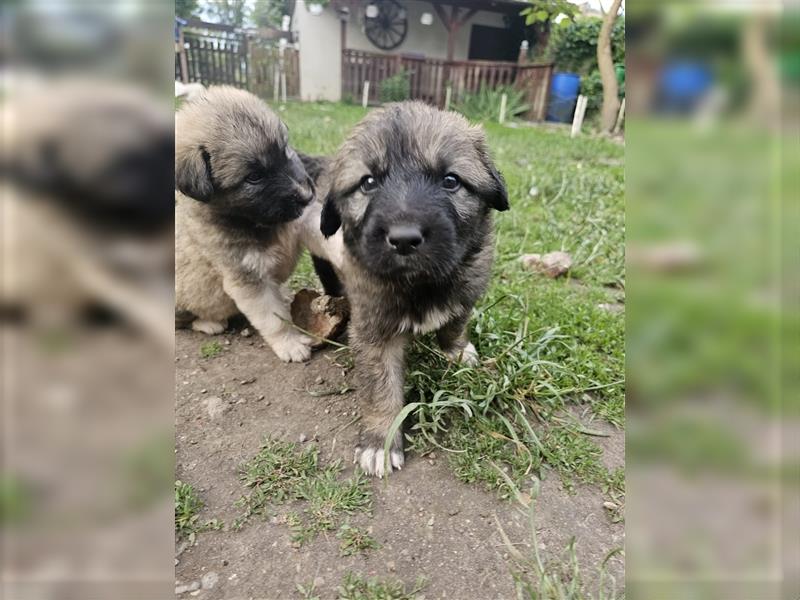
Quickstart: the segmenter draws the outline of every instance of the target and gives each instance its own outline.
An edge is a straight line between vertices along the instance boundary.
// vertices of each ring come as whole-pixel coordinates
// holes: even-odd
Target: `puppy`
[[[176,249],[175,254],[176,320],[192,320],[191,328],[209,334],[221,333],[227,325],[227,319],[241,311],[282,361],[307,361],[311,339],[292,329],[288,301],[281,287],[295,268],[301,249],[299,217],[314,196],[313,185],[299,157],[288,144],[286,125],[259,99],[250,93],[230,87],[214,87],[181,108],[176,117],[175,184],[180,193],[176,193]]]
[[[473,306],[487,289],[493,261],[493,210],[505,211],[509,206],[504,181],[489,157],[482,128],[471,126],[462,116],[415,102],[405,102],[372,112],[356,126],[319,182],[327,193],[320,215],[320,230],[328,241],[309,250],[330,262],[342,279],[353,310],[349,334],[364,392],[372,403],[361,442],[356,449],[356,460],[365,472],[379,477],[405,463],[400,431],[391,439],[388,461],[383,449],[391,425],[404,403],[404,350],[412,335],[435,331],[441,348],[448,356],[474,366],[479,358],[467,336],[466,328]]]

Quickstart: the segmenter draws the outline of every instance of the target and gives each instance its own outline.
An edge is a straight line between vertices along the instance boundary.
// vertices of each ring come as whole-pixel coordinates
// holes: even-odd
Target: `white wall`
[[[400,0],[401,4],[407,8],[408,29],[407,36],[401,45],[387,53],[394,54],[421,54],[428,58],[447,59],[447,31],[430,2],[422,0]],[[453,60],[466,60],[468,56],[471,25],[476,24],[498,27],[505,27],[502,14],[483,11],[479,11],[459,29],[455,37]],[[351,14],[347,30],[347,48],[378,53],[385,53],[371,43],[363,32],[364,8],[368,2],[364,2],[356,14]],[[420,17],[425,11],[433,15],[433,23],[428,26],[421,24]],[[450,7],[445,8],[449,15]],[[461,15],[466,12],[462,8]]]
[[[322,100],[337,101],[341,99],[341,76],[340,23],[338,18],[332,10],[326,8],[320,16],[312,16],[305,6],[307,0],[297,0],[292,25],[293,30],[298,32],[300,79],[300,95],[303,100]]]
[[[319,16],[312,16],[305,6],[312,0],[297,0],[292,27],[298,35],[300,54],[300,92],[302,100],[324,100],[337,101],[341,99],[341,89],[340,22],[333,10],[327,7]],[[371,43],[363,31],[365,1],[350,17],[347,27],[347,48],[379,53],[422,55],[429,58],[447,59],[447,31],[430,2],[423,0],[400,0],[407,10],[408,28],[407,36],[401,45],[389,52],[383,52]],[[466,60],[468,56],[471,25],[478,24],[499,27],[505,26],[502,14],[483,11],[479,11],[457,31],[454,47],[454,60]],[[433,14],[433,24],[426,26],[421,24],[420,19],[424,11]]]

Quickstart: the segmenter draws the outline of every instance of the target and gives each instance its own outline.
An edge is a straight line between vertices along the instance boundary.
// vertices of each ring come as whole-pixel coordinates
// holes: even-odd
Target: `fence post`
[[[618,134],[621,128],[624,117],[625,109],[625,98],[623,98],[621,102],[620,107],[615,125],[612,132],[614,134]]]
[[[588,100],[586,96],[579,95],[576,106],[570,136],[572,138],[576,137],[580,132]]]
[[[178,28],[179,34],[178,44],[179,48],[179,60],[181,72],[181,79],[184,84],[189,83],[188,64],[186,56],[186,52],[184,35],[182,26]]]
[[[245,89],[250,89],[249,65],[249,49],[248,38],[245,33],[242,37],[242,45],[244,60],[244,85]]]

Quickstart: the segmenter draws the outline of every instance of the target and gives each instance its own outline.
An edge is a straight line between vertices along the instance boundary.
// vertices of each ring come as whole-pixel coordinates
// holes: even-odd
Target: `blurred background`
[[[797,374],[798,356],[798,92],[800,69],[797,7],[777,2],[650,2],[630,0],[626,12],[628,118],[626,128],[627,327],[627,592],[631,598],[797,598],[799,569],[800,411]]]
[[[173,161],[172,4],[144,1],[94,2],[46,0],[3,3],[0,9],[0,141],[0,222],[2,226],[2,287],[1,291],[3,456],[0,478],[3,553],[2,598],[49,598],[168,598],[173,592],[172,486],[173,482],[172,394],[173,372]]]
[[[632,598],[797,598],[800,591],[800,444],[798,190],[800,147],[800,15],[795,4],[769,1],[685,2],[626,1],[627,352],[628,372],[627,594]],[[0,472],[4,598],[166,598],[173,594],[173,351],[172,277],[174,25],[172,4],[132,0],[115,3],[35,0],[2,4],[0,54],[2,281],[1,291],[3,451]]]

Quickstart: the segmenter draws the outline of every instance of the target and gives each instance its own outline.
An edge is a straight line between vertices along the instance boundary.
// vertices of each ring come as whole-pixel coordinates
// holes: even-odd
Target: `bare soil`
[[[181,595],[206,599],[266,599],[301,598],[295,586],[316,583],[314,593],[321,598],[335,598],[337,589],[348,570],[369,577],[400,579],[411,587],[420,575],[428,581],[421,594],[426,598],[485,599],[516,597],[508,552],[498,533],[497,520],[520,551],[531,553],[528,517],[512,502],[499,499],[496,494],[456,480],[440,452],[428,456],[408,455],[405,468],[385,481],[373,480],[374,511],[351,518],[350,524],[368,528],[382,547],[359,556],[341,557],[335,534],[322,535],[298,549],[292,546],[290,529],[280,517],[288,508],[278,506],[275,519],[252,518],[239,532],[228,527],[242,511],[233,504],[245,491],[238,477],[238,466],[256,454],[265,435],[319,446],[322,463],[341,458],[346,464],[345,476],[352,475],[352,458],[362,406],[356,390],[342,395],[313,396],[311,391],[340,389],[349,383],[341,368],[333,364],[332,350],[317,351],[307,364],[286,364],[279,361],[256,334],[243,338],[240,323],[234,330],[213,338],[189,330],[176,331],[176,477],[195,486],[206,505],[199,519],[218,518],[226,523],[223,529],[198,534],[196,544],[176,550],[176,586],[200,581],[204,574],[214,572],[220,576],[214,586]],[[583,577],[591,586],[601,561],[609,550],[624,545],[624,524],[611,522],[600,489],[579,485],[574,495],[564,491],[556,474],[543,481],[537,505],[536,524],[540,550],[546,560],[563,561],[562,551],[574,535]],[[624,465],[624,434],[609,428],[610,437],[599,439],[605,451],[604,461],[610,468]],[[214,358],[201,358],[200,347],[212,340],[218,340],[224,351]],[[207,398],[221,398],[223,414],[212,417],[207,408]],[[622,559],[614,558],[608,568],[620,583],[623,579]]]

